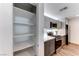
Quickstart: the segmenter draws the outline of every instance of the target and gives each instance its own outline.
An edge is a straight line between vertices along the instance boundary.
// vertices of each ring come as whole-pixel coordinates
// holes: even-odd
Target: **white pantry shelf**
[[[28,26],[26,25],[30,26],[34,26],[34,24],[27,23],[15,22],[14,24],[24,25]]]
[[[36,56],[36,54],[33,48],[34,47],[31,47],[27,49],[22,50],[24,51],[14,52],[14,56]]]
[[[25,49],[31,47],[35,46],[34,45],[34,44],[31,40],[27,40],[22,42],[16,43],[14,45],[14,52]]]
[[[34,34],[17,34],[19,35],[14,35],[14,38],[21,37],[30,36],[34,36]]]
[[[13,15],[15,15],[21,16],[28,18],[35,16],[35,14],[30,12],[17,7],[13,7],[15,12],[17,12]],[[27,17],[27,16],[28,16],[29,17]]]

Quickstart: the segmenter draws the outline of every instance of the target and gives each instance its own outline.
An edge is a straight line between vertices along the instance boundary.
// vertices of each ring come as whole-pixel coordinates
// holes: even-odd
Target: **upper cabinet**
[[[44,21],[44,28],[50,29],[53,28],[59,29],[62,28],[62,22],[58,20],[55,20],[45,16],[44,19],[45,23]]]
[[[58,21],[57,22],[57,28],[60,29],[62,28],[62,23],[64,22]]]
[[[44,28],[45,28],[49,29],[50,27],[50,19],[48,17],[44,16]]]

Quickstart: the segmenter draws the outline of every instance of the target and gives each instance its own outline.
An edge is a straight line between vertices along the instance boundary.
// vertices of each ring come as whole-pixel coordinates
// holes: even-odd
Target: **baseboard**
[[[71,44],[79,46],[79,44],[74,43],[70,42],[68,43]]]

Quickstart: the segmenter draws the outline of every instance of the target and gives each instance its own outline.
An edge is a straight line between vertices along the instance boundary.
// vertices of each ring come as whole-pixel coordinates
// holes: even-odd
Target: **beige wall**
[[[79,17],[71,17],[69,20],[69,42],[79,44]]]

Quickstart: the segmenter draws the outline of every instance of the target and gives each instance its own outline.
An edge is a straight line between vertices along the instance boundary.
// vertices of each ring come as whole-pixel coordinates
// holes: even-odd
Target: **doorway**
[[[68,25],[66,23],[65,27],[66,31],[66,39],[65,44],[68,45]]]

